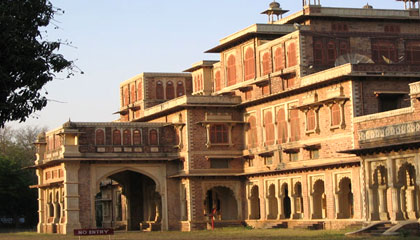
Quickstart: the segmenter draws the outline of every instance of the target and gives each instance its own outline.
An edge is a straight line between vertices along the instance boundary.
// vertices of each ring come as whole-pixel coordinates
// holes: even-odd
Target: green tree
[[[0,127],[3,127],[6,122],[16,120],[25,121],[29,115],[35,111],[40,110],[47,105],[46,91],[42,91],[43,86],[54,78],[55,74],[67,69],[72,75],[72,62],[67,60],[60,54],[56,53],[60,46],[60,42],[43,40],[42,34],[40,30],[44,27],[48,26],[55,13],[60,10],[53,7],[49,0],[0,0]]]
[[[0,129],[0,216],[13,217],[16,227],[18,218],[23,216],[26,220],[26,227],[31,227],[35,225],[37,221],[37,193],[36,189],[30,189],[29,186],[36,184],[37,179],[33,170],[25,167],[33,165],[35,158],[35,149],[32,143],[36,140],[36,137],[40,132],[45,131],[45,128],[33,127],[27,127],[16,130],[7,127]]]

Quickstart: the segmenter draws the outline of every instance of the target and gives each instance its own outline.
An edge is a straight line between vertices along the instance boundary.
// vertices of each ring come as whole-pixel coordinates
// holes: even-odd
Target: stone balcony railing
[[[389,142],[394,140],[401,143],[405,139],[410,139],[417,136],[420,136],[420,121],[413,121],[409,122],[391,125],[380,127],[361,130],[358,131],[359,141],[360,145],[376,142]]]
[[[177,143],[176,131],[171,124],[165,123],[144,123],[120,122],[98,123],[85,123],[69,122],[54,130],[40,135],[35,143],[37,146],[37,159],[36,164],[40,164],[54,160],[92,158],[101,158],[103,159],[118,158],[122,160],[126,158],[137,159],[156,159],[163,160],[173,158],[178,154],[176,149]],[[157,145],[149,141],[149,134],[152,129],[156,131]],[[120,139],[117,144],[115,143],[114,134],[120,133]]]

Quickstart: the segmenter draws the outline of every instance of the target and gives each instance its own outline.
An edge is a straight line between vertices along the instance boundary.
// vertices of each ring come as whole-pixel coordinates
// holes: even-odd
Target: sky
[[[12,122],[6,124],[16,129],[28,125],[54,129],[70,119],[77,122],[102,122],[115,120],[119,116],[111,114],[119,110],[119,83],[143,72],[182,72],[196,62],[203,60],[219,60],[218,54],[204,54],[205,51],[217,45],[220,39],[255,23],[267,23],[267,16],[258,14],[266,9],[271,0],[158,0],[50,0],[54,6],[64,10],[64,14],[56,15],[44,35],[44,39],[66,41],[71,44],[61,46],[60,51],[68,60],[73,60],[76,66],[82,70],[84,74],[77,73],[69,79],[60,74],[45,86],[50,101],[44,109],[35,113],[24,123]],[[403,3],[392,0],[345,0],[320,0],[323,7],[351,7],[362,8],[367,2],[375,8],[388,9],[404,9]],[[294,1],[279,1],[282,8],[290,11],[286,16],[302,9],[302,0]]]

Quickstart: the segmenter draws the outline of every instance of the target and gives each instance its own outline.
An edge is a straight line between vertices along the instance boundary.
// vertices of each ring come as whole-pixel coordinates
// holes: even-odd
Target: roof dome
[[[362,7],[365,9],[373,9],[373,7],[367,3],[365,6]]]
[[[274,1],[270,3],[269,6],[271,8],[280,8],[280,4],[277,2]]]

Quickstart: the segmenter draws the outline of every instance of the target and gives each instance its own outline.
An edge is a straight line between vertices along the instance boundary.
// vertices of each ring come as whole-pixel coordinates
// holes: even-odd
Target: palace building
[[[420,214],[420,23],[419,0],[404,0],[405,10],[376,9],[369,5],[359,8],[334,8],[321,6],[320,0],[304,0],[302,10],[287,16],[278,2],[272,2],[264,13],[268,16],[268,24],[255,24],[226,37],[206,52],[219,54],[220,61],[199,61],[181,73],[142,73],[119,84],[120,98],[119,120],[112,122],[70,122],[38,136],[36,167],[38,178],[39,214],[38,232],[71,233],[76,228],[109,228],[131,230],[190,230],[207,228],[211,217],[215,219],[216,227],[246,224],[258,228],[285,227],[300,227],[334,229],[367,222],[390,221],[394,224],[408,220],[418,221]]]

